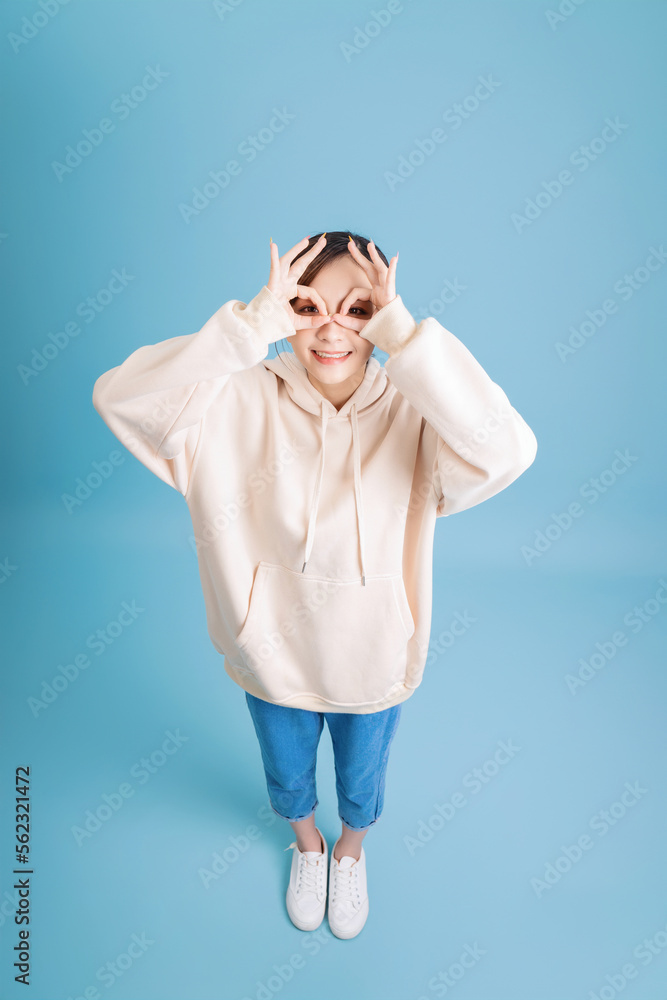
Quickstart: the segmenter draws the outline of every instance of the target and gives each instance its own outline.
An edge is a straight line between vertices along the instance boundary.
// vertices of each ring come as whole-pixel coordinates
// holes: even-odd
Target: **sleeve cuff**
[[[247,305],[237,302],[234,307],[234,311],[252,330],[262,342],[273,343],[279,339],[293,336],[295,331],[284,308],[276,297],[265,284]]]
[[[368,340],[390,356],[397,354],[408,344],[416,333],[418,326],[413,317],[403,302],[399,294],[394,299],[376,312],[360,332],[360,336]]]

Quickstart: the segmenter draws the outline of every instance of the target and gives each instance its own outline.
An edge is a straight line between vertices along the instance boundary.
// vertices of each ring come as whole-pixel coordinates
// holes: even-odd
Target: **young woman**
[[[422,682],[431,624],[433,534],[436,518],[461,512],[499,493],[532,464],[538,447],[533,432],[465,346],[432,316],[416,323],[396,292],[397,253],[390,263],[372,241],[346,231],[306,237],[281,256],[272,240],[269,281],[248,304],[232,299],[221,306],[199,331],[142,347],[96,380],[92,403],[114,434],[146,467],[182,494],[191,513],[210,638],[224,658],[225,671],[243,689],[257,736],[272,810],[290,823],[295,835],[286,906],[298,928],[312,931],[322,922],[327,901],[330,930],[340,938],[353,938],[364,926],[369,908],[363,838],[382,813],[388,756],[403,704]],[[315,821],[317,748],[325,719],[332,738],[341,833],[331,852]],[[267,361],[269,345],[285,337],[292,348]],[[389,355],[384,367],[372,353],[374,344]]]

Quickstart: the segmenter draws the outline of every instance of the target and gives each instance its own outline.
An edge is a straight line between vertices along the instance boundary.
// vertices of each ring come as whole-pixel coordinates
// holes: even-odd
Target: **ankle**
[[[301,853],[314,852],[323,853],[323,847],[320,836],[315,830],[312,834],[296,836],[298,849]]]
[[[340,861],[343,856],[352,857],[359,861],[361,854],[361,846],[346,845],[340,840],[334,845],[333,854],[335,860]]]

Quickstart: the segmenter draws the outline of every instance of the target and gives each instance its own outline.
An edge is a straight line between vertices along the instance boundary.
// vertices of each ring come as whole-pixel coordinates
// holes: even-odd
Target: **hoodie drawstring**
[[[364,537],[364,524],[363,507],[361,485],[361,469],[359,435],[357,417],[356,404],[353,403],[351,409],[352,431],[354,458],[354,482],[360,550],[362,581],[362,585],[365,585]]]
[[[356,404],[352,404],[351,411],[352,433],[354,460],[354,485],[361,560],[361,582],[365,587],[364,532],[364,522],[361,483],[361,467],[359,437]],[[321,447],[320,463],[317,480],[311,504],[302,571],[304,572],[313,547],[315,527],[323,478],[325,459],[325,445],[328,414],[323,401],[322,406]]]
[[[325,460],[325,449],[326,431],[328,420],[328,414],[322,403],[321,448],[320,463],[316,485],[312,500],[306,541],[304,555],[304,561],[301,573],[305,571],[306,565],[311,553],[314,539],[314,532],[323,476]]]

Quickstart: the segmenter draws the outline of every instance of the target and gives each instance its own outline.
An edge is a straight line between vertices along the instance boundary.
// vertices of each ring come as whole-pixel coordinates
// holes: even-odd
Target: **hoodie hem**
[[[338,712],[352,714],[368,714],[385,710],[410,698],[416,689],[402,682],[394,685],[381,700],[374,702],[358,702],[352,703],[334,702],[312,692],[303,692],[279,701],[269,698],[264,691],[255,681],[254,675],[238,669],[224,656],[223,664],[226,672],[231,679],[246,692],[269,703],[294,708],[324,713]]]

